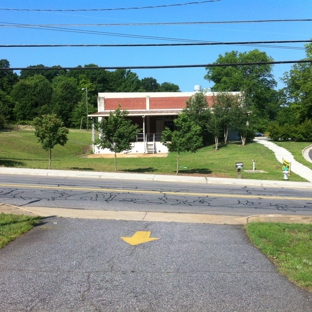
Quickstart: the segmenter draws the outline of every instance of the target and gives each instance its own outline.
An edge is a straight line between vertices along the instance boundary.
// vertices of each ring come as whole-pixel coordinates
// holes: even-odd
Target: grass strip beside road
[[[31,230],[34,226],[40,222],[40,217],[33,217],[24,215],[20,215],[8,214],[1,213],[0,216],[0,249],[21,235]]]
[[[300,287],[312,292],[312,224],[295,224],[273,223],[249,223],[245,228],[248,236],[256,247],[257,247],[273,262],[281,274],[285,275],[290,280]]]

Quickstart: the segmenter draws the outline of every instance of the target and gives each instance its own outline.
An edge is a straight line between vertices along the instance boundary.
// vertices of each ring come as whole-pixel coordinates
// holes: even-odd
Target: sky
[[[279,40],[310,40],[312,36],[312,22],[289,22],[193,24],[159,25],[145,25],[148,23],[249,21],[262,20],[312,19],[312,0],[211,0],[211,2],[200,0],[143,0],[85,1],[79,0],[71,1],[57,0],[51,1],[9,0],[0,0],[0,45],[27,44],[148,44],[163,43],[212,42],[264,41]],[[256,49],[265,52],[276,61],[304,59],[305,55],[304,43],[287,43],[270,45],[237,45],[154,47],[104,47],[14,48],[0,47],[0,59],[8,59],[11,69],[41,64],[48,66],[60,65],[64,67],[74,67],[79,65],[94,64],[105,67],[184,65],[209,64],[215,62],[219,56],[231,51],[246,52]],[[203,88],[213,87],[213,83],[205,79],[206,69],[201,68],[155,69],[132,69],[140,78],[153,77],[159,83],[168,82],[177,84],[182,92],[193,91],[194,85],[199,85]],[[291,69],[292,64],[287,65],[274,65],[273,73],[279,87],[283,87],[280,78]],[[12,27],[13,24],[49,24],[50,29],[40,27],[32,28]],[[128,26],[134,23],[146,23],[139,26]],[[104,26],[90,26],[90,24],[107,24]],[[91,12],[90,9],[99,9]],[[64,24],[56,27],[55,24]],[[61,31],[54,29],[60,27]],[[149,6],[153,8],[143,8]]]

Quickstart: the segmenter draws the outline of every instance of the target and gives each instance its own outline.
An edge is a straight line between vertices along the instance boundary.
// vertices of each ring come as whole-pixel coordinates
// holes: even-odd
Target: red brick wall
[[[156,98],[152,97],[154,98],[150,98],[150,109],[181,109],[185,108],[188,97],[176,97],[160,98]]]
[[[126,110],[146,110],[146,98],[114,98],[116,99],[107,98],[105,101],[105,110],[115,110],[120,103],[121,109]],[[182,109],[186,107],[186,102],[190,97],[165,97],[167,98],[161,97],[150,97],[150,109]],[[213,98],[207,95],[207,99],[209,107],[212,107],[213,103]]]
[[[189,100],[189,97],[173,97],[169,98],[150,98],[150,109],[182,109],[186,107],[186,101]],[[212,107],[213,103],[213,97],[210,96],[206,96],[209,108],[210,107]]]
[[[105,110],[113,110],[117,109],[119,104],[121,105],[121,109],[124,110],[145,110],[146,108],[146,98],[120,98],[112,99],[108,98],[110,99],[105,99]]]

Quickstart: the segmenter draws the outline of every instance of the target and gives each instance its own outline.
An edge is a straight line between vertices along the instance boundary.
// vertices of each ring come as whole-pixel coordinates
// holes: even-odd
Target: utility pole
[[[86,87],[87,88],[83,88],[81,89],[87,91],[85,92],[86,96],[86,109],[87,123],[87,131],[88,129],[88,88]]]

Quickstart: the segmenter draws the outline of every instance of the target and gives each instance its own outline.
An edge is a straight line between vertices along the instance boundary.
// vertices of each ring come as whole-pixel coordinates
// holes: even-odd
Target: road
[[[302,311],[312,311],[312,294],[300,289],[281,276],[269,260],[257,249],[251,245],[241,225],[196,224],[167,222],[139,222],[116,220],[95,220],[48,217],[43,219],[41,224],[0,251],[0,311],[78,311],[144,311],[148,312],[175,311]],[[79,210],[99,209],[179,212],[249,214],[258,211],[311,215],[312,200],[308,190],[265,189],[233,186],[178,185],[154,183],[103,181],[83,179],[75,180],[71,179],[5,176],[0,178],[0,201],[20,206],[61,207]],[[153,240],[136,245],[131,244],[126,240],[143,232]]]
[[[126,181],[83,179],[73,179],[45,177],[25,177],[5,176],[0,178],[0,202],[25,207],[46,207],[122,211],[142,211],[211,214],[239,215],[245,216],[257,214],[270,214],[274,213],[285,214],[312,215],[312,197],[310,189],[263,188],[247,186],[219,185],[185,184],[136,181]]]

